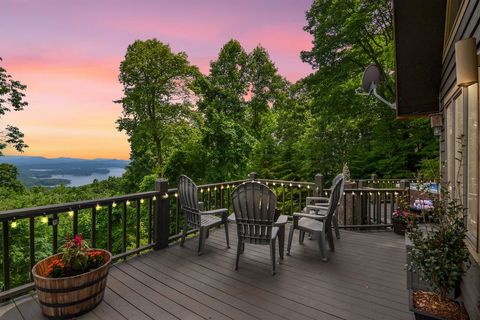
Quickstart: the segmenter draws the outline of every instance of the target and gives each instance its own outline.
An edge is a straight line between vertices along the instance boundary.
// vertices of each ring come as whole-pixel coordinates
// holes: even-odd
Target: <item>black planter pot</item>
[[[393,218],[392,217],[393,230],[396,234],[403,235],[405,235],[406,225],[406,223],[401,220]]]
[[[415,309],[414,304],[413,298],[413,294],[414,290],[409,290],[409,306],[411,311],[414,312],[415,318],[417,320],[444,320],[446,319],[435,316],[423,311]],[[463,308],[463,304],[456,301],[453,301],[458,304]],[[464,311],[467,316],[466,320],[467,318],[468,320],[468,314]]]

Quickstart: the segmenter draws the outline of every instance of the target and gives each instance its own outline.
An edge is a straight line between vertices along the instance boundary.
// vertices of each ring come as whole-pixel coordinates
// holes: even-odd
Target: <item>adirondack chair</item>
[[[196,185],[189,177],[182,175],[179,180],[178,189],[179,198],[181,209],[183,210],[185,219],[181,241],[181,246],[183,247],[187,233],[188,227],[199,230],[198,256],[199,255],[203,254],[204,245],[209,229],[223,224],[224,226],[227,245],[227,248],[230,248],[229,244],[228,223],[227,217],[228,209],[225,208],[206,211],[203,210],[203,203],[198,202],[198,190]],[[217,216],[221,214],[221,218]]]
[[[237,232],[238,238],[235,270],[238,270],[240,256],[244,249],[244,244],[247,243],[259,245],[269,245],[272,265],[271,271],[273,276],[275,273],[275,246],[277,237],[282,237],[279,239],[280,249],[280,258],[283,258],[283,242],[284,222],[280,222],[281,218],[276,222],[275,216],[277,201],[276,196],[273,191],[266,186],[258,182],[253,181],[246,182],[238,186],[232,193],[232,197],[233,209],[237,226]]]
[[[307,197],[306,201],[307,206],[304,212],[325,215],[329,204],[329,197]],[[338,224],[338,217],[337,213],[339,206],[340,208],[343,193],[345,184],[345,180],[342,180],[340,191],[340,196],[338,202],[337,207],[333,215],[332,222],[334,230],[335,230],[336,238],[341,239]],[[339,174],[332,180],[332,189],[339,180],[339,179],[344,177],[343,174]],[[300,234],[301,242],[303,242],[304,234],[302,231]]]
[[[293,223],[290,227],[289,234],[287,251],[287,255],[290,255],[291,246],[294,232],[295,229],[312,234],[318,235],[318,242],[321,255],[323,261],[328,261],[325,241],[328,240],[330,250],[334,252],[334,243],[332,231],[332,218],[338,204],[339,199],[341,195],[340,192],[343,181],[343,176],[341,176],[333,187],[329,200],[325,215],[321,215],[307,212],[297,213],[293,213]]]

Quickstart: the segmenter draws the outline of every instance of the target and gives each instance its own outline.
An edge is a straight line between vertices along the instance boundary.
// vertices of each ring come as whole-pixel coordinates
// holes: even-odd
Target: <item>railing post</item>
[[[162,178],[155,181],[155,189],[158,193],[155,203],[154,208],[155,221],[154,228],[154,238],[155,244],[154,249],[157,250],[168,247],[169,231],[169,211],[168,188],[168,180]]]
[[[375,185],[377,181],[377,174],[373,173],[374,174],[371,174],[372,185],[371,187],[375,188]]]
[[[314,182],[316,186],[316,196],[322,196],[324,188],[324,182],[323,175],[321,174],[316,174],[315,177]]]
[[[248,174],[249,179],[254,180],[258,179],[257,178],[257,173],[253,172],[252,172]]]
[[[408,180],[404,179],[402,179],[401,181],[400,179],[399,185],[400,189],[405,190],[406,188],[406,198],[409,204],[410,203],[411,203],[410,195],[411,197],[410,188],[410,182]]]

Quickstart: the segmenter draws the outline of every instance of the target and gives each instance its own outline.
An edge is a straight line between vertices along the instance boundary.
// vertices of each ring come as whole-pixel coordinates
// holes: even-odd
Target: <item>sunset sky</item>
[[[117,79],[119,66],[128,45],[137,39],[155,38],[170,45],[174,51],[185,51],[192,63],[198,65],[203,73],[208,74],[210,60],[215,59],[222,45],[232,38],[238,39],[248,52],[259,43],[268,50],[280,73],[292,82],[311,73],[310,66],[301,62],[299,52],[311,48],[311,38],[302,28],[305,24],[305,12],[311,4],[312,0],[211,0],[165,1],[63,0],[1,0],[0,15],[0,55],[3,59],[2,66],[16,79],[27,85],[28,108],[20,112],[14,112],[0,119],[0,128],[8,123],[19,127],[25,134],[26,143],[30,146],[23,155],[51,157],[112,158],[129,159],[129,146],[125,135],[116,131],[115,122],[121,113],[121,106],[111,102],[122,97],[121,87]],[[6,154],[19,155],[9,149]]]

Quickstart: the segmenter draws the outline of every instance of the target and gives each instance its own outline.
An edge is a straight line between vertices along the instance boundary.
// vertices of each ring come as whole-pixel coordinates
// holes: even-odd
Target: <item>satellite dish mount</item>
[[[361,95],[366,95],[370,96],[372,95],[392,109],[396,111],[396,104],[388,101],[384,98],[378,94],[377,89],[378,84],[384,80],[379,67],[375,64],[370,64],[365,70],[363,74],[362,86],[355,90],[356,94]]]

